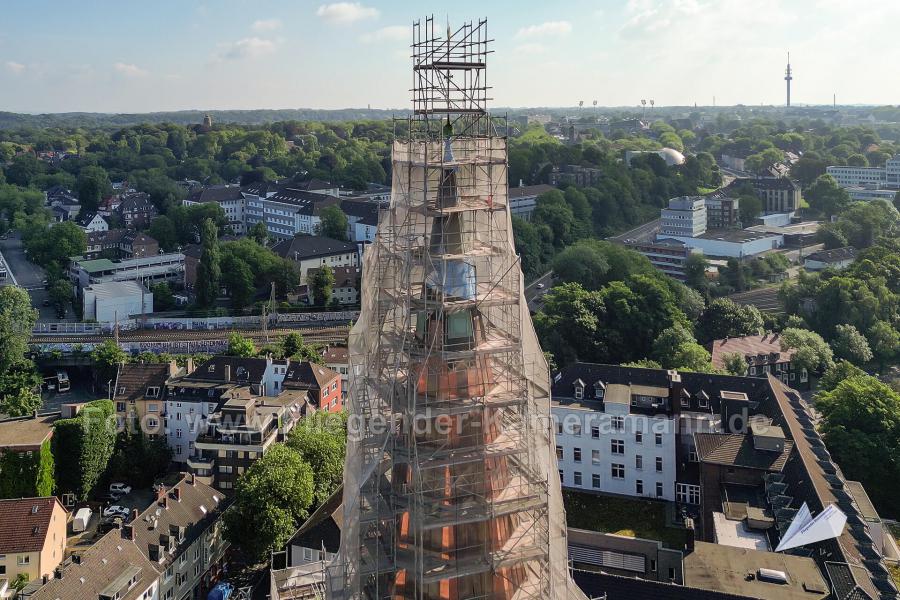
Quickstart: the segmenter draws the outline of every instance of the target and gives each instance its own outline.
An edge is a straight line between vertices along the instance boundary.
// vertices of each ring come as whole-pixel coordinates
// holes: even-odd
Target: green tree
[[[741,222],[745,227],[751,225],[754,219],[762,213],[764,207],[760,198],[754,194],[742,194],[739,198],[739,214]]]
[[[886,511],[895,512],[900,508],[900,463],[898,459],[898,436],[900,432],[900,395],[885,384],[870,376],[853,376],[843,380],[831,390],[819,394],[816,405],[823,416],[821,428],[826,445],[848,478],[861,481],[877,506]]]
[[[241,548],[251,560],[262,562],[268,558],[269,552],[282,548],[308,513],[307,512],[313,501],[315,488],[313,470],[302,458],[299,453],[283,444],[275,444],[238,479],[235,486],[234,503],[224,514],[225,538],[232,544]]]
[[[348,236],[347,231],[349,226],[346,214],[336,205],[331,205],[324,208],[320,211],[320,232],[323,236],[342,241],[348,241]]]
[[[831,348],[819,334],[808,330],[793,328],[787,328],[781,333],[780,344],[782,352],[792,349],[796,350],[791,360],[795,366],[817,376],[823,374],[833,363],[833,352]]]
[[[152,222],[147,232],[149,236],[156,240],[159,244],[161,249],[166,252],[170,252],[175,250],[179,242],[177,229],[171,218],[166,215],[158,215]]]
[[[599,289],[606,281],[605,277],[609,270],[609,266],[604,255],[595,244],[578,242],[559,253],[553,263],[554,274],[563,282],[577,282],[589,290]]]
[[[13,417],[29,415],[42,407],[42,399],[40,393],[41,378],[38,374],[34,365],[31,361],[21,359],[20,361],[12,365],[0,374],[0,412]]]
[[[342,416],[322,412],[318,412],[302,420],[290,433],[287,445],[298,453],[312,468],[315,483],[314,502],[317,506],[324,503],[342,483],[346,445],[346,421]]]
[[[91,358],[94,364],[94,373],[96,383],[105,389],[110,380],[114,382],[119,367],[127,362],[128,358],[128,354],[113,340],[107,339],[93,349],[91,353]]]
[[[874,358],[867,339],[852,325],[847,324],[836,326],[835,335],[832,344],[835,355],[840,358],[845,359],[857,365],[865,364]]]
[[[739,305],[729,299],[721,298],[711,302],[700,318],[698,325],[701,341],[705,342],[732,337],[739,337],[753,335],[759,335],[762,331],[764,321],[761,314],[756,307],[747,305]]]
[[[228,335],[228,345],[226,354],[230,356],[247,357],[252,357],[256,355],[256,349],[253,341],[249,338],[245,337],[238,333],[234,332]]]
[[[702,254],[694,254],[690,255],[686,260],[685,265],[685,283],[695,289],[700,290],[705,290],[708,286],[708,281],[706,273],[710,263]]]
[[[818,387],[820,391],[830,391],[836,388],[842,381],[851,377],[862,376],[868,375],[864,371],[846,360],[839,360],[826,370],[824,374],[818,382]]]
[[[169,311],[176,307],[174,295],[172,292],[171,288],[167,282],[160,282],[160,283],[152,285],[150,289],[153,295],[154,311]]]
[[[323,359],[316,346],[306,343],[300,333],[292,332],[281,338],[281,350],[284,357],[298,359],[296,360],[307,361],[321,364]]]
[[[217,230],[216,226],[212,219],[205,219],[202,224],[201,231],[201,241],[203,249],[201,255],[200,261],[197,268],[196,285],[197,303],[203,307],[209,307],[214,304],[219,294],[221,276],[220,257]]]
[[[112,192],[112,187],[107,173],[102,167],[96,166],[87,166],[79,172],[77,183],[77,191],[82,214],[96,211],[102,198],[109,196]]]
[[[312,295],[314,305],[319,306],[326,306],[331,298],[335,279],[332,269],[328,265],[324,265],[315,271],[309,280],[309,285]]]
[[[221,283],[230,296],[232,308],[239,310],[251,303],[255,292],[254,275],[249,265],[244,261],[232,254],[227,254],[222,261],[222,270]]]
[[[72,286],[66,279],[57,279],[50,284],[49,295],[51,301],[58,309],[63,307],[71,301],[73,297],[73,291]]]
[[[264,222],[260,221],[253,225],[247,235],[259,244],[265,246],[268,240],[268,232]]]
[[[890,324],[883,321],[878,321],[870,327],[867,333],[871,349],[874,356],[878,362],[880,371],[883,372],[887,364],[895,358],[900,348],[900,335]]]
[[[836,180],[830,175],[825,174],[818,177],[812,185],[805,190],[804,196],[811,208],[829,218],[834,215],[838,214],[847,208],[850,203],[850,197],[848,192],[839,186]]]
[[[733,353],[728,353],[723,356],[724,368],[728,374],[738,376],[746,376],[748,371],[748,366],[745,357],[739,353],[735,352]]]
[[[14,364],[19,362],[27,352],[32,329],[37,319],[37,311],[32,308],[30,297],[25,289],[17,286],[5,286],[0,289],[0,373],[5,372]]]

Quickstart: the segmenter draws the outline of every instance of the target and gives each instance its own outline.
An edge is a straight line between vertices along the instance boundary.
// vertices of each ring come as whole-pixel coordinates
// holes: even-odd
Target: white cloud
[[[282,21],[279,19],[273,18],[271,19],[263,19],[255,21],[252,26],[252,30],[256,32],[263,32],[276,30],[282,28]]]
[[[519,29],[515,36],[517,39],[528,38],[538,38],[542,37],[566,35],[570,33],[572,29],[571,23],[567,21],[549,21],[537,25],[533,25]]]
[[[24,64],[13,61],[6,61],[5,66],[8,70],[14,74],[18,75],[25,71],[26,67]]]
[[[543,45],[538,43],[526,43],[518,45],[514,49],[514,54],[523,54],[532,55],[541,54],[545,52],[547,48]]]
[[[329,22],[337,24],[347,24],[359,21],[378,17],[379,12],[376,8],[365,6],[358,2],[338,2],[319,6],[316,13],[320,17]]]
[[[121,75],[128,77],[141,77],[149,74],[146,70],[141,68],[134,64],[118,62],[113,65],[114,70]]]
[[[220,60],[232,60],[253,59],[273,53],[276,45],[273,40],[257,37],[248,37],[229,44],[224,44],[220,46],[220,50],[214,57]]]
[[[388,41],[395,42],[410,41],[412,36],[410,28],[405,26],[387,26],[372,32],[364,34],[359,39],[365,43],[372,43]]]

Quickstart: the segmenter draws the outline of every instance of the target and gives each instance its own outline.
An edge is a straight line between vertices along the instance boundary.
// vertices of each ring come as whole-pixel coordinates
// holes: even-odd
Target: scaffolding
[[[583,597],[568,577],[565,521],[550,422],[549,372],[530,320],[519,261],[514,249],[508,199],[507,150],[504,123],[487,115],[486,57],[489,53],[486,21],[470,22],[442,36],[431,17],[413,25],[413,115],[407,120],[407,136],[392,145],[393,176],[390,208],[380,215],[377,238],[366,251],[363,266],[364,287],[360,317],[350,335],[350,426],[345,473],[341,553],[327,576],[330,597],[365,600],[513,600]]]

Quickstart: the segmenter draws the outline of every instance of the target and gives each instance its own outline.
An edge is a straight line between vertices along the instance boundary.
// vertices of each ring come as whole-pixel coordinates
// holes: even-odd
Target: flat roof
[[[716,240],[737,243],[746,242],[775,237],[780,234],[774,234],[749,230],[725,229],[708,229],[697,238],[701,239]]]
[[[140,294],[149,294],[150,292],[141,284],[136,281],[130,280],[128,281],[117,281],[101,283],[95,283],[85,288],[85,292],[89,290],[93,292],[97,298],[116,298]]]
[[[811,558],[744,548],[730,547],[697,541],[693,552],[684,556],[684,584],[688,587],[697,588],[763,600],[815,600],[829,598],[830,588],[815,561]],[[759,578],[759,569],[766,569],[786,574],[787,581],[783,583]]]
[[[603,399],[604,402],[630,405],[631,401],[631,386],[623,384],[611,384],[607,386]]]
[[[12,419],[0,422],[0,448],[37,448],[52,435],[52,424],[59,415],[42,416]]]
[[[746,550],[769,551],[770,547],[767,536],[760,532],[749,530],[743,520],[729,520],[723,512],[713,512],[713,520],[715,533],[716,545],[725,547],[738,548]]]

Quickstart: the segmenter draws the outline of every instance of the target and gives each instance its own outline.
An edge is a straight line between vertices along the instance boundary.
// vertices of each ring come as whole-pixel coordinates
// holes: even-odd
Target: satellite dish
[[[820,514],[813,518],[806,503],[804,503],[796,515],[785,533],[782,537],[775,551],[779,552],[837,537],[842,533],[847,520],[846,515],[833,504],[828,505]]]

